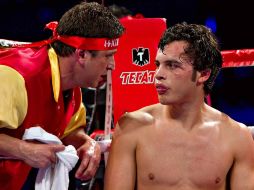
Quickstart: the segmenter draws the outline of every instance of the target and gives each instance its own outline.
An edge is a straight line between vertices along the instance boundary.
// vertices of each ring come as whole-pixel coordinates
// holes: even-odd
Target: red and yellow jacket
[[[25,129],[35,126],[39,126],[43,128],[48,132],[62,138],[70,133],[77,128],[85,125],[85,110],[81,98],[81,92],[79,88],[71,89],[69,95],[68,100],[64,102],[64,98],[61,92],[60,78],[58,62],[56,54],[52,48],[49,49],[46,46],[38,48],[6,48],[0,49],[0,133],[2,133],[21,139]],[[0,159],[0,185],[1,189],[16,190],[22,187],[26,179],[31,167],[19,160],[10,160]]]

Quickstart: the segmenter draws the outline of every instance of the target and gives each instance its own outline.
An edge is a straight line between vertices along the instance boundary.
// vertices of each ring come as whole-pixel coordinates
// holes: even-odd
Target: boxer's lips
[[[165,94],[168,90],[169,88],[161,84],[157,84],[155,85],[156,87],[157,93],[160,95]]]

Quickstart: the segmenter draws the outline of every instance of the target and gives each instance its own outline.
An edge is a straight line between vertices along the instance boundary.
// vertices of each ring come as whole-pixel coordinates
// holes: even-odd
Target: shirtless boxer
[[[222,57],[216,39],[209,29],[201,25],[181,23],[169,28],[161,38],[155,62],[156,66],[155,83],[160,103],[146,107],[134,112],[123,115],[119,121],[114,134],[105,177],[105,190],[156,190],[254,190],[254,145],[251,134],[245,126],[235,121],[225,114],[207,105],[204,100],[211,89],[214,81],[222,65]]]

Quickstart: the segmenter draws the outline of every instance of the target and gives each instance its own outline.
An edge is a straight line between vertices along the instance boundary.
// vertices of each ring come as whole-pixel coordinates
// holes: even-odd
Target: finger
[[[98,168],[98,165],[96,161],[91,158],[88,165],[87,169],[82,173],[81,178],[83,180],[87,180],[92,178],[95,174]]]
[[[75,177],[79,179],[81,179],[82,174],[83,176],[84,169],[85,171],[88,166],[88,163],[90,159],[90,156],[86,155],[88,156],[84,156],[81,162],[79,167],[76,172]]]
[[[51,149],[53,152],[57,152],[65,150],[65,146],[63,145],[51,145]]]
[[[54,152],[50,158],[51,165],[52,164],[56,164],[57,162],[57,157],[55,153]]]
[[[65,148],[65,146],[63,145],[49,145],[51,146],[50,149],[51,147],[51,152],[52,152],[50,156],[50,160],[52,164],[58,163],[57,162],[57,158],[56,153],[64,150]]]
[[[95,155],[91,156],[88,164],[87,169],[84,170],[82,174],[82,176],[80,176],[82,180],[87,180],[92,178],[95,174],[99,166],[101,155],[99,151],[98,154],[93,154]]]

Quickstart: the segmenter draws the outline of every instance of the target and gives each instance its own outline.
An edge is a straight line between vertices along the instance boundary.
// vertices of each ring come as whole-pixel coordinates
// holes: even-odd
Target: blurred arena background
[[[211,27],[220,40],[221,46],[223,50],[234,49],[252,48],[254,43],[254,19],[252,7],[250,0],[233,1],[229,0],[103,0],[97,2],[102,3],[106,6],[114,4],[121,6],[124,6],[134,14],[141,13],[146,17],[163,17],[167,19],[168,26],[179,22],[185,21],[191,23],[197,23],[207,25]],[[44,25],[50,21],[59,19],[62,14],[68,9],[81,1],[79,0],[1,0],[0,3],[0,23],[1,27],[0,32],[0,38],[10,39],[24,41],[34,41],[43,39],[49,36],[49,33],[43,31]]]
[[[167,26],[180,22],[196,23],[205,25],[211,28],[219,39],[222,50],[254,49],[254,17],[251,2],[250,0],[233,1],[229,0],[87,0],[88,2],[93,1],[109,6],[113,4],[127,8],[134,15],[141,13],[144,17],[155,18],[167,18]],[[62,14],[71,7],[82,0],[0,0],[0,27],[0,38],[9,39],[20,41],[36,41],[48,38],[51,34],[50,31],[44,31],[44,25],[51,21],[59,20]],[[237,68],[227,69],[221,73],[216,82],[213,93],[211,94],[213,106],[223,111],[235,119],[248,125],[254,125],[254,92],[249,90],[254,80],[254,67],[248,68]]]

